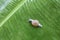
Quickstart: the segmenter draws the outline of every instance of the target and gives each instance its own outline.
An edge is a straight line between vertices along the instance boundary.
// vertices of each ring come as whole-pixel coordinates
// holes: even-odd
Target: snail
[[[29,19],[29,23],[30,23],[35,27],[42,27],[42,26],[39,22],[38,20]]]

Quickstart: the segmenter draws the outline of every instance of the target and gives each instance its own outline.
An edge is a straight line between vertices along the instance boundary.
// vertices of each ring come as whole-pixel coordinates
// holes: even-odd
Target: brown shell
[[[39,24],[38,20],[33,20],[32,23],[33,26],[38,26]]]

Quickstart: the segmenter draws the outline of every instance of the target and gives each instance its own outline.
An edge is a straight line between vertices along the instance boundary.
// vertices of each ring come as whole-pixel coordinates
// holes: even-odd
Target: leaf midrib
[[[24,0],[21,2],[9,13],[4,20],[0,23],[0,27],[2,27],[5,22],[7,22],[8,19],[14,14],[15,14],[15,13],[18,9],[22,7],[27,0]]]

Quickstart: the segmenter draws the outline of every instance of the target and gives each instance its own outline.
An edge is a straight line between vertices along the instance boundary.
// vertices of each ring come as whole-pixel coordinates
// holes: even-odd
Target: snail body
[[[42,26],[39,22],[38,20],[29,19],[29,22],[35,27],[42,27]]]

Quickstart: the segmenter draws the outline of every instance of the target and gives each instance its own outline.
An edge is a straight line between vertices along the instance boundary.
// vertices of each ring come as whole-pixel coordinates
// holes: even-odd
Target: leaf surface
[[[59,36],[60,38],[60,1],[58,0],[0,0],[0,40],[60,40]],[[29,24],[28,19],[30,19],[30,18],[39,20],[39,22],[44,26],[41,28],[35,28]]]

